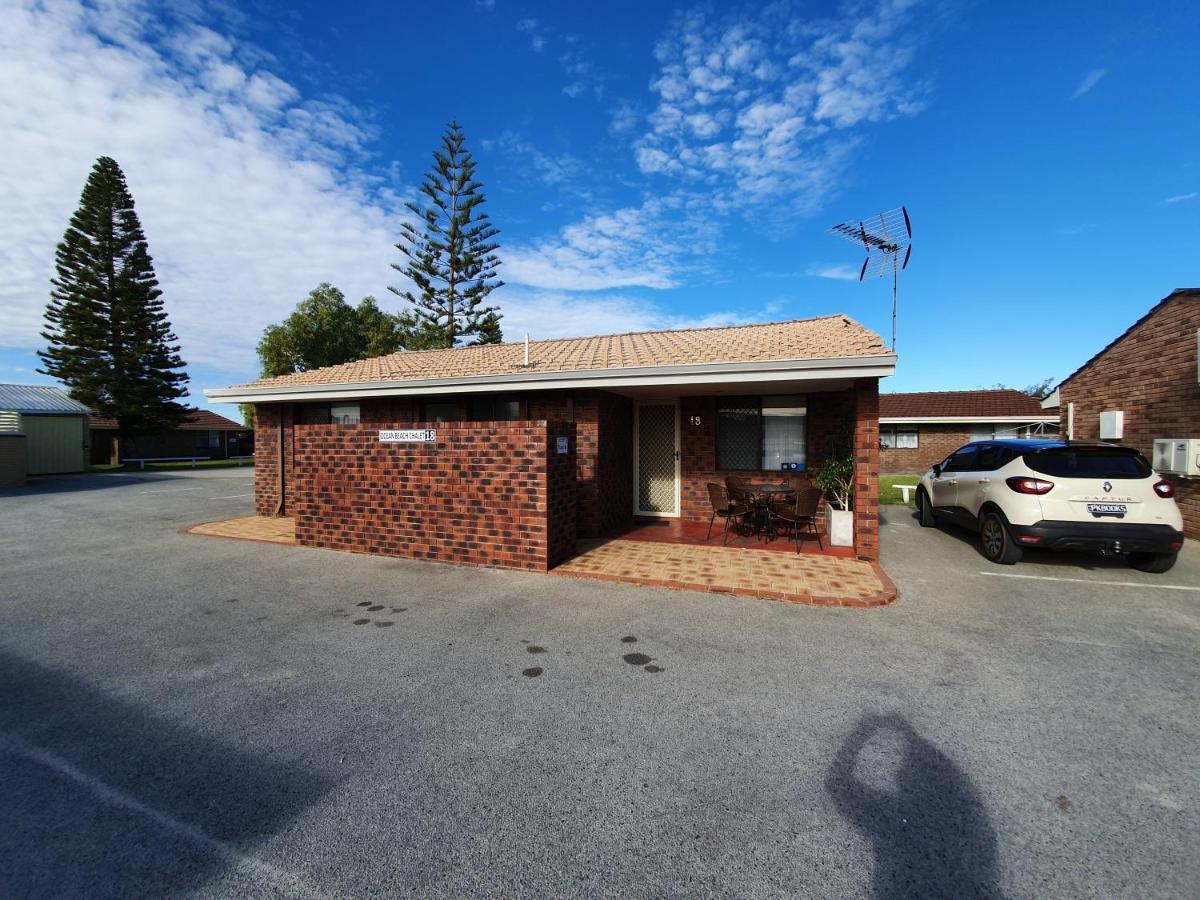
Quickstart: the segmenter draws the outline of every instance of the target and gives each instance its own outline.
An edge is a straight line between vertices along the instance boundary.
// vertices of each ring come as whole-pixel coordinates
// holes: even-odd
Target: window
[[[300,406],[297,414],[299,424],[334,424],[345,425],[360,424],[360,404],[305,404]]]
[[[918,429],[916,425],[899,425],[895,426],[880,426],[880,449],[915,449],[919,448]]]
[[[779,470],[784,464],[795,463],[804,468],[806,461],[806,410],[804,397],[795,396],[777,396],[763,398],[762,415],[762,428],[763,432],[761,468],[765,470]]]
[[[1149,477],[1152,473],[1151,466],[1139,452],[1130,448],[1114,447],[1069,446],[1053,447],[1026,454],[1024,458],[1026,464],[1034,471],[1053,477],[1079,477],[1113,479],[1139,479]]]
[[[332,424],[345,425],[354,425],[360,423],[360,408],[358,404],[346,404],[342,405],[332,405],[330,409],[330,420]]]
[[[523,418],[521,408],[522,404],[519,397],[507,395],[477,395],[472,397],[470,402],[471,416],[472,421],[518,421]]]
[[[727,398],[718,403],[716,462],[719,470],[778,470],[786,463],[795,463],[803,467],[806,461],[806,439],[805,435],[806,411],[803,396],[773,396],[762,398]]]
[[[459,405],[457,401],[450,400],[448,401],[426,401],[422,406],[422,421],[439,423],[460,420]]]
[[[195,445],[196,449],[211,449],[220,447],[220,432],[215,430],[208,430],[206,431],[198,431],[195,435]]]
[[[993,424],[989,423],[982,423],[970,426],[970,441],[1006,440],[1022,438],[1028,435],[1029,430],[1028,426],[1000,423]]]
[[[1019,455],[1015,449],[1001,445],[989,445],[980,450],[978,456],[973,464],[973,470],[978,471],[994,471],[1006,465]]]
[[[959,472],[972,471],[974,459],[979,448],[975,446],[967,446],[957,451],[945,460],[942,467],[943,472]]]

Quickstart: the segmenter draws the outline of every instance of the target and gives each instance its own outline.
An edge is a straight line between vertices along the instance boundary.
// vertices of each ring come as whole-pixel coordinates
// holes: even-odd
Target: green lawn
[[[920,475],[881,475],[880,480],[880,503],[887,505],[905,505],[900,491],[895,488],[895,484],[909,484],[914,485],[918,483]],[[908,506],[915,506],[915,491],[910,491]]]
[[[100,473],[118,471],[140,470],[140,464],[133,463],[126,465],[120,465],[106,464],[89,466],[89,472]],[[146,463],[146,470],[191,469],[192,463],[184,461],[180,462]],[[238,466],[238,461],[224,460],[201,460],[196,463],[196,468],[226,468]],[[253,459],[240,461],[244,467],[254,467]]]

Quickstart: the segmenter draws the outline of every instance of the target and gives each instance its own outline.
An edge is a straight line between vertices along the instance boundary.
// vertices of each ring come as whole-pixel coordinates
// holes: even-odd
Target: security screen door
[[[635,408],[635,514],[647,516],[679,516],[679,429],[677,403],[670,401],[651,401],[638,404]]]

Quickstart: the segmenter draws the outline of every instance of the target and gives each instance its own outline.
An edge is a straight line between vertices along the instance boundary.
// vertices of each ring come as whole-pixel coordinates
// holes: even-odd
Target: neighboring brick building
[[[1200,289],[1179,289],[1170,294],[1060,384],[1057,390],[1062,433],[1076,440],[1100,440],[1100,413],[1110,411],[1123,412],[1123,432],[1108,439],[1139,449],[1151,460],[1155,438],[1200,439],[1200,366],[1197,359],[1200,336]],[[1188,539],[1200,539],[1200,479],[1165,476],[1175,487]]]
[[[157,434],[118,439],[116,420],[91,413],[87,418],[90,437],[90,460],[92,465],[116,464],[127,458],[200,457],[212,459],[227,459],[238,456],[249,456],[253,454],[253,431],[245,426],[209,410],[194,410],[186,421],[176,430]]]
[[[881,471],[888,474],[922,473],[969,441],[1009,437],[1017,438],[1057,431],[1058,415],[1043,409],[1039,401],[1020,391],[1008,389],[880,394],[880,415]]]
[[[852,449],[857,458],[856,551],[871,560],[878,556],[878,379],[894,373],[895,357],[877,335],[841,315],[782,323],[542,341],[513,344],[408,352],[206,392],[213,401],[256,404],[256,509],[262,515],[294,515],[299,543],[392,555],[545,570],[572,553],[576,538],[618,534],[642,515],[708,522],[711,511],[705,485],[731,474],[817,468],[831,445]]]

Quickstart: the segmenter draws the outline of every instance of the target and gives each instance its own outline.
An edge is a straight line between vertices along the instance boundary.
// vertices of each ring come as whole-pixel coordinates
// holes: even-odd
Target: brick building
[[[87,416],[90,439],[90,461],[92,465],[117,464],[124,459],[145,458],[192,457],[214,459],[224,459],[253,455],[253,432],[244,425],[208,410],[194,410],[186,421],[175,430],[157,434],[118,438],[116,420],[91,413]]]
[[[732,474],[815,470],[831,447],[852,448],[856,457],[855,542],[858,555],[875,560],[878,552],[878,380],[894,372],[895,357],[877,335],[842,315],[780,323],[630,334],[407,352],[206,392],[213,402],[252,402],[256,409],[256,511],[262,515],[293,515],[301,544],[426,559],[546,570],[573,553],[576,538],[619,534],[640,517],[668,517],[707,522],[711,512],[705,484]]]
[[[1018,390],[985,390],[880,394],[880,410],[881,472],[889,474],[922,473],[969,441],[1025,437],[1058,431],[1058,413],[1043,409],[1039,401]]]
[[[1176,289],[1060,384],[1056,392],[1062,432],[1077,440],[1110,440],[1139,449],[1151,460],[1155,438],[1200,439],[1200,362],[1197,357],[1200,340],[1200,289]],[[1167,475],[1176,488],[1176,499],[1183,514],[1185,536],[1200,540],[1200,479]],[[1118,434],[1101,436],[1100,417],[1102,412],[1120,412],[1122,421]]]

